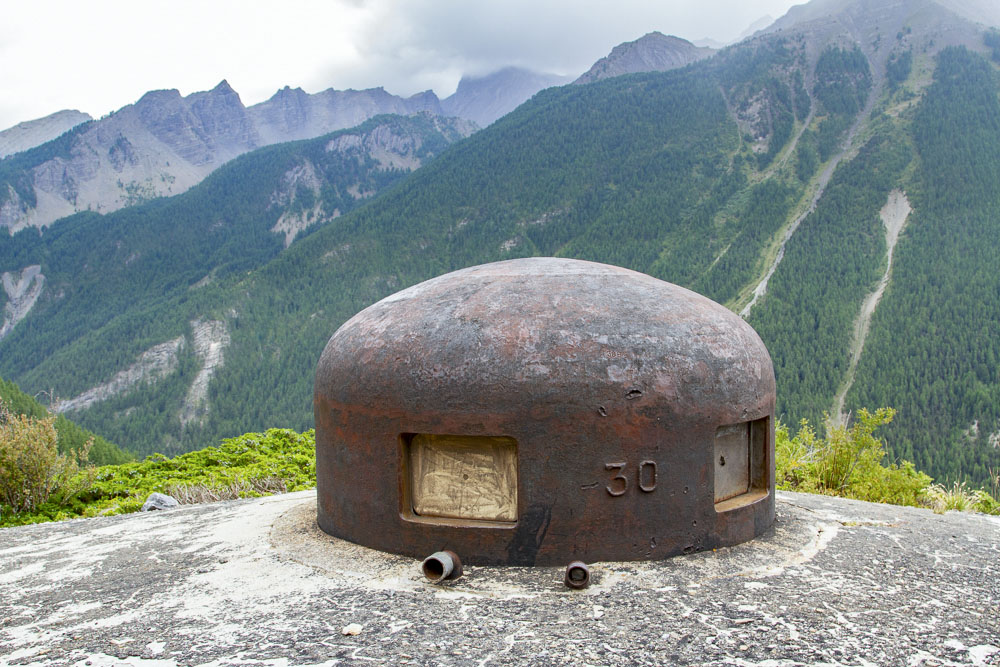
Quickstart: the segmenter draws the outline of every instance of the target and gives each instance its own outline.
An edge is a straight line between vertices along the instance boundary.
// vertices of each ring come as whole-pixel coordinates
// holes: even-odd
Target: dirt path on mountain
[[[893,190],[889,195],[887,202],[879,213],[885,227],[885,235],[887,251],[887,267],[875,290],[865,298],[860,312],[854,324],[854,333],[851,348],[851,359],[841,388],[835,398],[831,418],[834,425],[845,425],[847,417],[843,409],[846,395],[854,381],[856,370],[869,330],[871,319],[889,281],[891,272],[894,247],[912,209],[905,194],[899,190]]]

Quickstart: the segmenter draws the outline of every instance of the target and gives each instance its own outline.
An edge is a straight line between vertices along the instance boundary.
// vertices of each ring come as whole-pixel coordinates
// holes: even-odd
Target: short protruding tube
[[[462,564],[457,554],[452,551],[445,550],[437,552],[425,558],[421,564],[421,568],[424,575],[431,583],[437,584],[447,580],[451,580],[459,578],[463,574]]]
[[[587,587],[590,582],[590,572],[587,564],[580,561],[573,561],[567,566],[564,579],[564,582],[567,587],[575,589],[582,589]]]

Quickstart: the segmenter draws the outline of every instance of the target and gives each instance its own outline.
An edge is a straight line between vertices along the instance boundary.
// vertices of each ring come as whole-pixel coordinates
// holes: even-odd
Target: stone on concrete
[[[153,491],[149,496],[144,503],[140,511],[145,512],[156,510],[166,510],[175,508],[179,506],[179,502],[171,496]]]

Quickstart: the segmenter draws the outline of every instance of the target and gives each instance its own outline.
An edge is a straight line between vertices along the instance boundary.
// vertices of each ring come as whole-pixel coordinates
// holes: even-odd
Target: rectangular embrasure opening
[[[767,491],[767,441],[769,430],[768,418],[722,426],[717,429],[715,441],[714,461],[715,479],[715,500],[717,504],[746,495],[755,497]],[[726,509],[740,504],[726,503]]]
[[[402,437],[405,477],[403,505],[405,513],[415,520],[436,518],[470,522],[515,522],[517,518],[517,441],[508,437],[419,434],[407,434]]]

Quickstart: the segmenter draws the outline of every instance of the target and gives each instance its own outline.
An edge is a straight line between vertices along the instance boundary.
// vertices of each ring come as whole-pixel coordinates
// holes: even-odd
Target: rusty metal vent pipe
[[[534,258],[493,263],[457,271],[405,289],[363,310],[334,332],[318,364],[314,396],[317,448],[318,523],[325,532],[370,547],[420,558],[442,550],[454,551],[470,564],[557,565],[572,561],[647,560],[743,542],[765,531],[774,520],[774,374],[769,354],[753,329],[729,310],[686,289],[622,268],[568,259]]]

